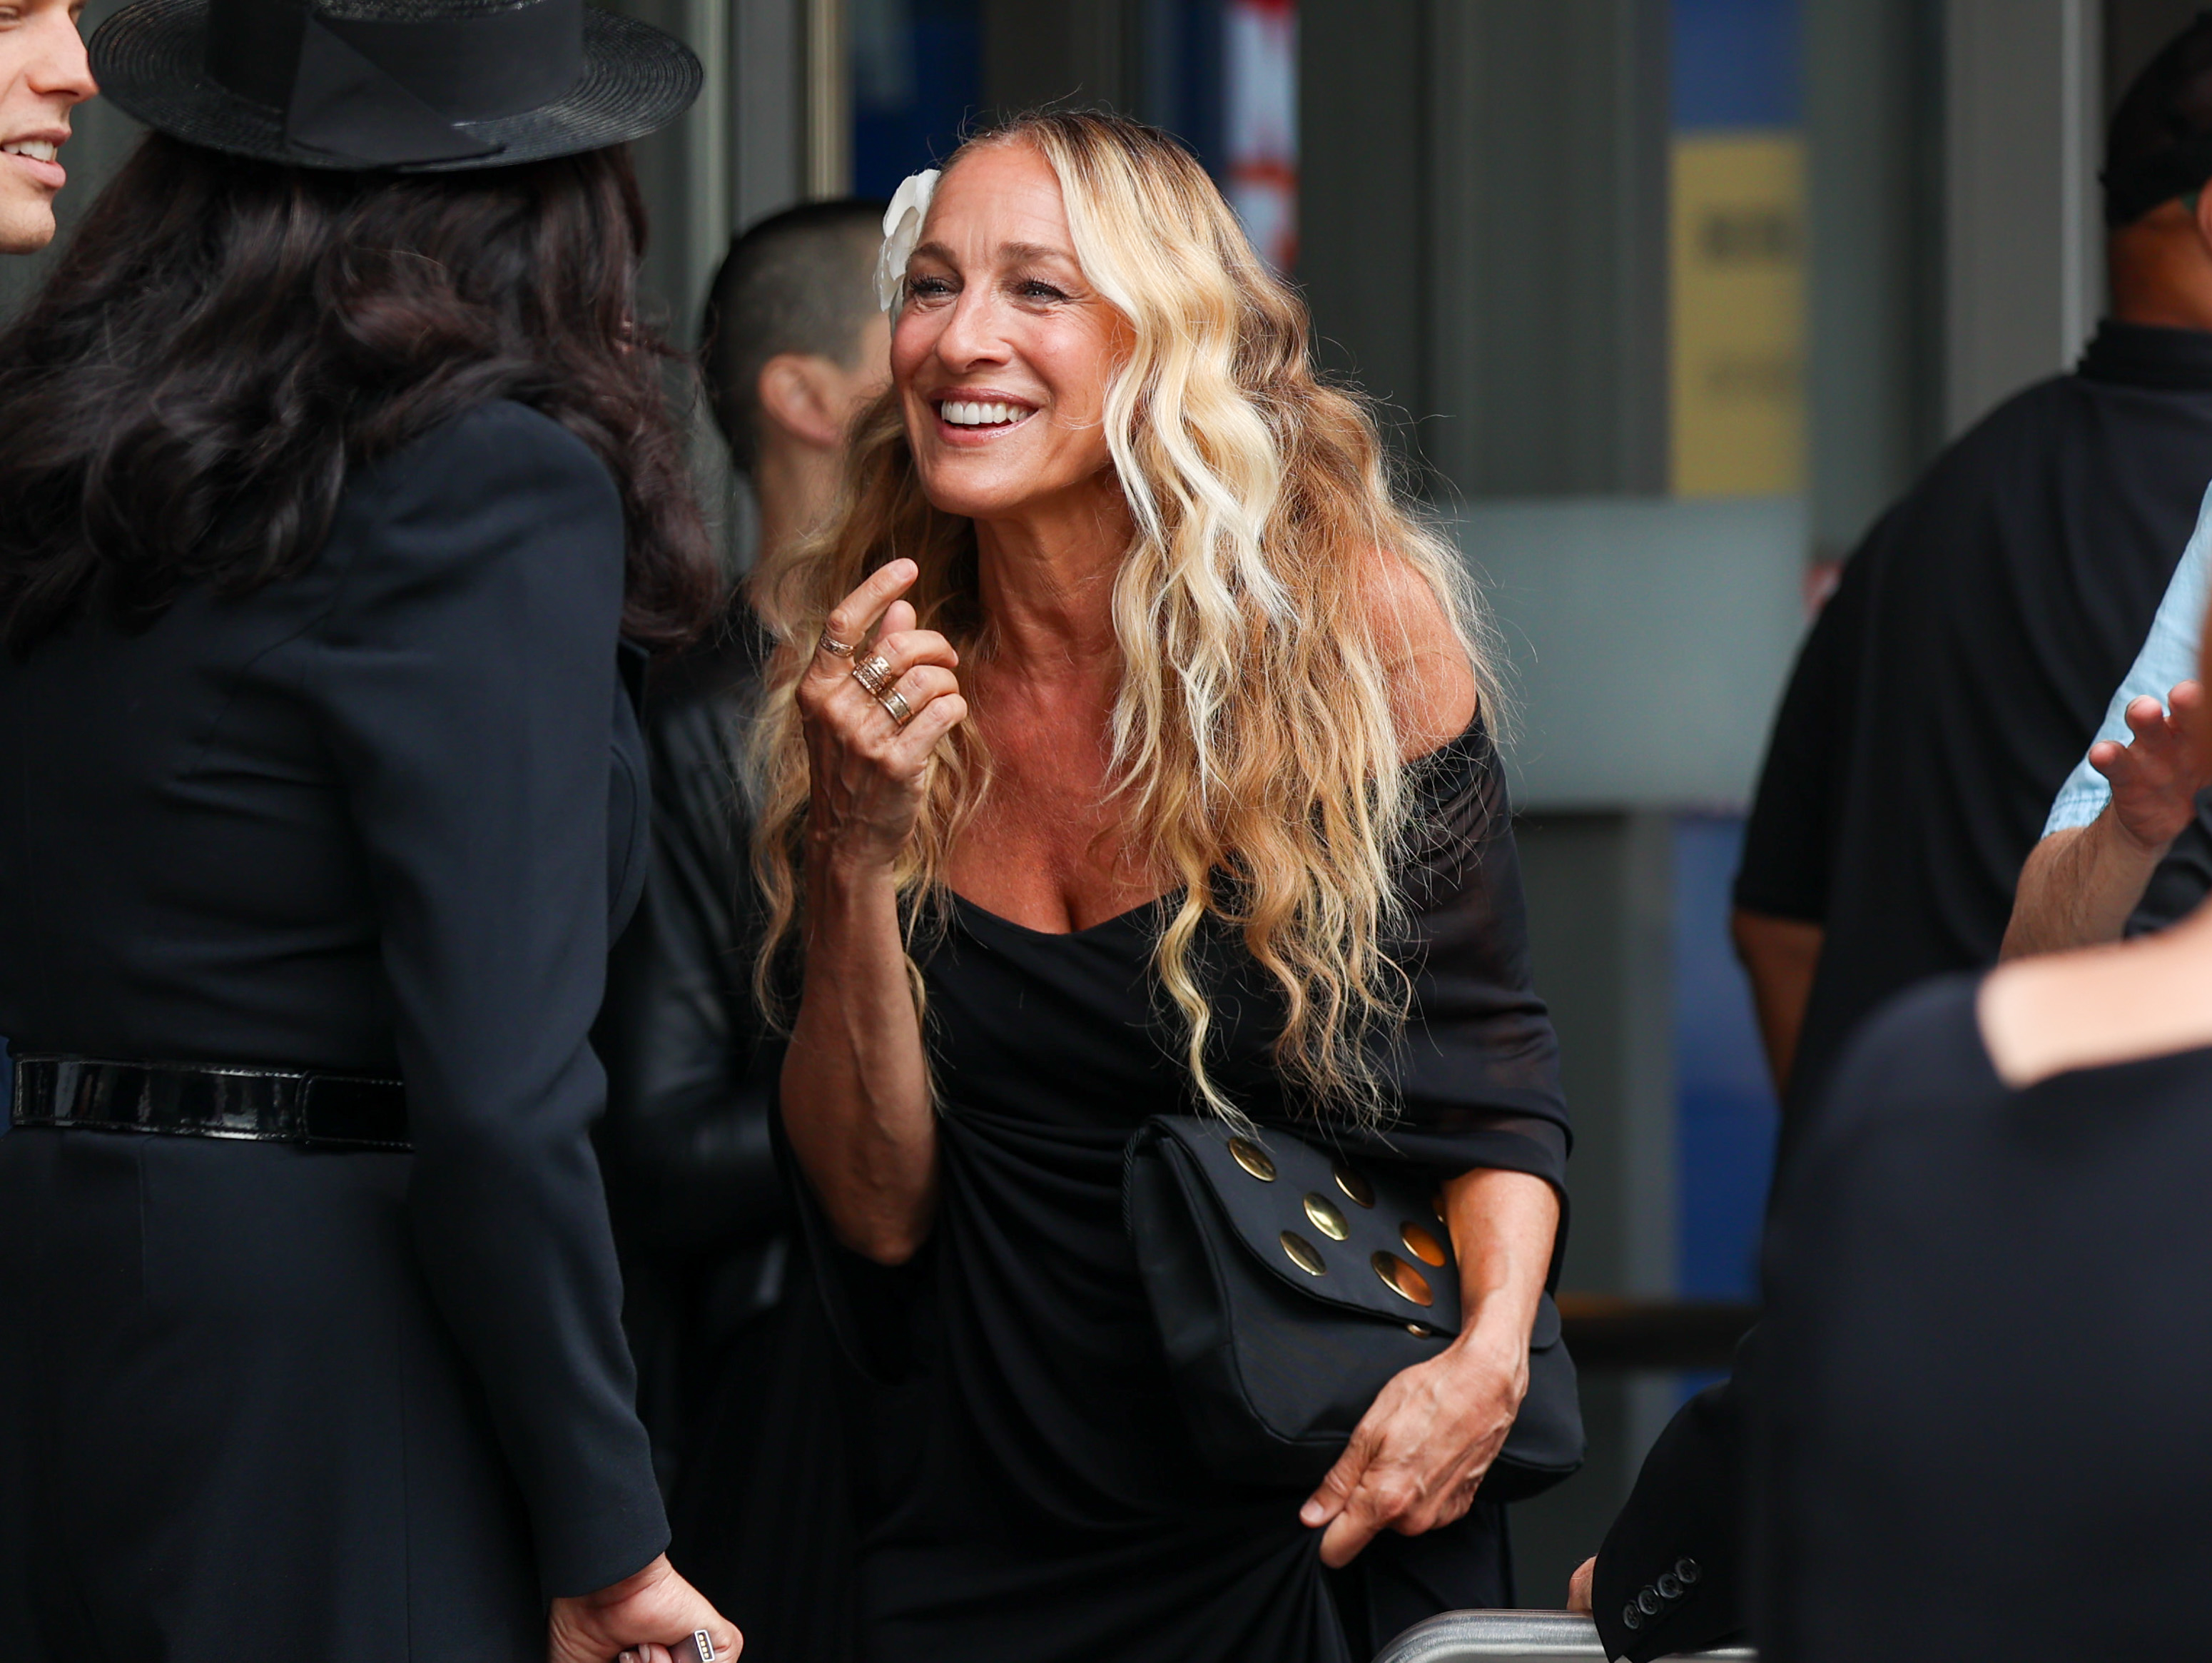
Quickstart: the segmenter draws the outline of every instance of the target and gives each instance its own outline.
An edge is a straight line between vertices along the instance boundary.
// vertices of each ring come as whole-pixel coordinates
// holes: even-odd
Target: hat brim
[[[138,0],[103,23],[90,42],[92,67],[103,94],[129,114],[162,133],[221,152],[306,168],[362,172],[360,164],[295,144],[286,137],[283,112],[243,98],[211,77],[204,69],[209,0]],[[699,60],[684,45],[656,27],[585,7],[585,70],[564,98],[520,114],[456,125],[460,132],[500,148],[490,155],[396,168],[386,172],[447,172],[510,166],[599,149],[641,137],[680,118],[696,97],[703,78]]]

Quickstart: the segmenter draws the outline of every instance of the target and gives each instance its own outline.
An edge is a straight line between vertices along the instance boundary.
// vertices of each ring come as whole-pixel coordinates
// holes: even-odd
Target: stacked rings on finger
[[[844,643],[836,640],[826,628],[820,636],[817,644],[820,650],[840,658],[849,658],[857,649],[856,644]]]
[[[851,673],[852,677],[892,718],[896,724],[902,728],[912,718],[913,709],[904,696],[892,685],[892,666],[881,654],[874,654],[856,666]]]
[[[858,682],[870,696],[880,699],[885,688],[891,682],[891,664],[880,654],[875,654],[858,664],[851,673],[853,679]]]

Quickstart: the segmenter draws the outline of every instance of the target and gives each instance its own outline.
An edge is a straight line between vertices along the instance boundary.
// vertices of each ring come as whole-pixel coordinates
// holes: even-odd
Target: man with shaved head
[[[46,247],[56,233],[53,201],[67,180],[58,153],[70,137],[71,111],[96,91],[78,24],[85,0],[0,0],[0,253],[27,253]]]
[[[882,243],[882,205],[872,199],[848,198],[803,204],[762,221],[737,240],[711,286],[700,356],[708,396],[736,470],[748,478],[759,514],[757,564],[770,568],[828,508],[835,495],[846,426],[854,411],[888,381],[889,325],[874,296],[873,270]]]

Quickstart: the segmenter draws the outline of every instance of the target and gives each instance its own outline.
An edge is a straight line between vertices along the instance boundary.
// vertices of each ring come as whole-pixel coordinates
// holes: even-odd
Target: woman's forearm
[[[1559,1198],[1549,1183],[1528,1173],[1498,1169],[1474,1169],[1445,1183],[1445,1213],[1459,1266],[1462,1309],[1462,1344],[1508,1346],[1524,1353],[1549,1270],[1559,1221]]]
[[[936,1190],[936,1134],[920,1026],[908,982],[895,887],[887,869],[843,868],[834,855],[809,868],[805,978],[781,1080],[782,1114],[793,1148],[840,1241],[871,1258],[893,1264],[910,1258],[927,1237]]]

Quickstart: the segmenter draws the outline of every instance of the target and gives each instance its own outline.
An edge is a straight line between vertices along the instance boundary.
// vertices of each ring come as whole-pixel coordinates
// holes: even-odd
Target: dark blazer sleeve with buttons
[[[369,866],[415,1149],[409,1202],[415,1245],[433,1294],[484,1386],[493,1420],[526,1502],[546,1592],[570,1595],[606,1586],[644,1567],[668,1539],[618,1317],[620,1291],[601,1181],[587,1130],[604,1107],[605,1079],[586,1039],[604,986],[610,919],[610,761],[623,576],[624,521],[612,478],[587,448],[543,415],[503,402],[469,413],[361,476],[349,490],[324,558],[338,564],[334,601],[307,658],[307,685]]]
[[[1730,1378],[1692,1397],[1672,1419],[1649,1452],[1630,1496],[1608,1532],[1596,1558],[1592,1592],[1593,1613],[1607,1656],[1635,1663],[1722,1645],[1740,1639],[1746,1624],[1742,1554],[1744,1395],[1757,1339],[1756,1330],[1740,1344]]]

